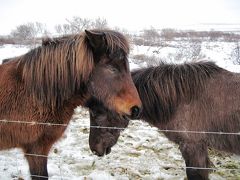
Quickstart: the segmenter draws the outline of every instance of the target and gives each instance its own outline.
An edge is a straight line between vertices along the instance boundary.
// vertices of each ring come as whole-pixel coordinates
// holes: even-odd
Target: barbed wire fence
[[[0,122],[5,123],[16,123],[21,124],[38,125],[55,126],[66,126],[64,127],[71,126],[81,128],[91,128],[108,129],[121,130],[125,130],[126,128],[115,127],[101,126],[93,126],[81,125],[63,124],[53,123],[49,123],[30,121],[23,121],[5,120],[0,120]],[[185,130],[180,130],[162,129],[158,129],[154,131],[164,132],[181,133],[185,133],[202,134],[207,134],[224,135],[235,135],[240,136],[240,132],[235,133],[231,132],[227,132],[209,131],[203,131]],[[153,130],[153,128],[138,128],[138,130]]]
[[[32,121],[33,122],[25,121],[4,120],[6,119],[0,121],[0,123],[4,124],[10,124],[15,123],[19,124],[36,125],[55,126],[56,128],[60,126],[62,126],[72,128],[85,128],[83,129],[90,128],[113,129],[116,130],[125,130],[125,128],[113,127],[94,126],[77,124],[71,124],[73,123],[67,124],[47,123],[40,122],[36,122]],[[205,131],[185,130],[178,130],[164,129],[160,129],[153,127],[154,128],[148,127],[139,127],[141,128],[137,128],[137,130],[157,131],[162,133],[166,132],[171,133],[184,133],[203,134],[224,135],[233,135],[240,136],[240,132],[235,133],[231,132],[223,132]],[[238,168],[221,168],[211,167],[207,168],[199,167],[190,167],[171,165],[166,165],[163,167],[167,168],[171,168],[183,170],[190,169],[197,169],[215,171],[229,171],[231,172],[236,171],[240,171],[240,169]],[[44,158],[48,157],[49,159],[53,158],[58,160],[59,168],[59,175],[55,175],[50,179],[59,179],[64,180],[71,179],[71,177],[67,177],[63,175],[61,166],[62,162],[62,157],[60,156],[50,156],[52,155],[47,156],[39,154],[27,154],[25,155],[31,156],[44,157]],[[19,172],[19,154],[16,154],[16,164],[17,172]],[[124,164],[117,162],[111,162],[116,166],[121,166]],[[4,166],[5,166],[9,165],[8,164],[6,157],[3,161]],[[141,163],[131,162],[131,164],[138,165],[143,165],[141,161]],[[42,176],[32,175],[32,177],[36,177],[47,178]],[[23,173],[21,171],[21,175],[27,176],[29,174]],[[75,159],[80,161],[83,159]],[[19,179],[17,176],[15,179]]]

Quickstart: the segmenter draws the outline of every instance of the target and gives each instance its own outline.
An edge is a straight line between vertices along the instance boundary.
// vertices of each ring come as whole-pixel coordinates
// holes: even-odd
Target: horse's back
[[[207,128],[211,131],[215,132],[219,132],[236,133],[236,134],[228,134],[224,135],[216,134],[208,134],[208,140],[210,145],[220,150],[228,151],[236,154],[240,154],[240,135],[236,135],[240,132],[240,73],[229,73],[224,74],[214,83],[210,86],[208,88],[209,97],[209,101],[205,101],[210,104],[208,106],[209,111],[210,121],[207,125],[212,128]]]
[[[240,111],[240,74],[238,73],[233,73],[226,71],[228,72],[222,73],[224,74],[219,74],[219,76],[215,77],[209,81],[209,82],[206,87],[205,93],[203,95],[207,102],[207,98],[208,99],[212,102],[214,107],[216,107],[215,110],[221,112],[219,111],[224,111],[221,113],[229,113],[235,111]],[[214,112],[214,108],[211,108],[213,112]]]
[[[199,93],[199,97],[188,104],[184,102],[179,105],[174,116],[164,128],[185,131],[183,130],[189,131],[216,132],[216,134],[200,133],[191,133],[186,132],[186,133],[181,132],[177,133],[166,133],[166,136],[171,140],[177,143],[180,143],[180,141],[197,142],[201,141],[207,143],[208,145],[217,149],[235,153],[240,154],[240,135],[232,135],[230,134],[222,135],[218,132],[223,132],[236,133],[240,132],[240,74],[236,73],[232,73],[227,71],[223,71],[222,73],[215,75],[206,82],[205,87],[202,92]]]

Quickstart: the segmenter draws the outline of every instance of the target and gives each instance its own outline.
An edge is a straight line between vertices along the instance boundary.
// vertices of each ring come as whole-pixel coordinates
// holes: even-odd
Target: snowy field
[[[153,127],[151,127],[146,123],[139,121],[132,121],[127,129],[121,135],[117,144],[112,148],[112,152],[108,155],[103,157],[98,157],[92,154],[89,148],[88,142],[89,128],[89,119],[88,112],[81,108],[77,108],[69,126],[67,130],[60,141],[54,145],[49,156],[48,167],[50,179],[77,180],[81,179],[86,180],[118,180],[139,179],[150,180],[154,179],[165,180],[182,180],[186,178],[185,169],[185,165],[177,145],[172,143]],[[19,179],[29,179],[28,165],[21,151],[17,149],[7,151],[0,151],[0,180]],[[235,155],[214,151],[209,151],[211,160],[214,164],[217,170],[211,173],[210,179],[215,180],[225,180],[223,179],[235,180],[240,179],[240,157]],[[234,72],[240,72],[240,66],[234,64],[231,55],[234,44],[221,42],[207,42],[202,44],[201,54],[204,54],[204,59],[214,61],[220,66]],[[177,50],[174,46],[161,48],[157,47],[139,46],[133,46],[130,57],[130,63],[131,69],[147,66],[145,62],[136,64],[136,59],[133,59],[134,55],[143,54],[150,56],[155,56],[166,61],[173,61],[172,57]],[[20,55],[28,51],[29,48],[21,46],[5,45],[0,47],[0,64],[3,59]],[[183,61],[178,61],[177,64]]]

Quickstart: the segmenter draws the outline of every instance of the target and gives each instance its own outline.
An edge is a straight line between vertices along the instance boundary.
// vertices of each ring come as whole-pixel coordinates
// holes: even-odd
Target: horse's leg
[[[53,143],[50,144],[49,142],[37,141],[37,142],[30,144],[24,145],[23,150],[24,150],[25,156],[28,162],[31,176],[33,180],[37,180],[48,179],[47,163],[48,157],[47,157],[51,147]]]
[[[185,161],[186,167],[186,173],[189,180],[206,180],[208,179],[209,171],[208,169],[204,169],[204,168],[208,168],[210,163],[208,156],[208,152],[206,144],[203,142],[185,142],[180,144],[180,150]]]

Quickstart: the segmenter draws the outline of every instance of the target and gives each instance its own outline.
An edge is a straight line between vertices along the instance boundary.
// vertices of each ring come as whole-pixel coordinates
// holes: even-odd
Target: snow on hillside
[[[76,112],[72,118],[71,122],[61,140],[54,145],[49,156],[48,167],[50,179],[77,180],[81,179],[86,180],[117,180],[140,179],[149,180],[155,179],[178,180],[183,180],[186,176],[184,167],[185,165],[177,145],[169,142],[165,136],[158,132],[156,128],[150,126],[146,123],[139,121],[132,121],[127,129],[122,133],[116,146],[112,147],[112,151],[109,155],[102,157],[98,157],[92,154],[88,146],[89,120],[88,112],[81,108],[77,108]],[[21,151],[16,149],[5,151],[0,151],[0,180],[19,179],[29,179],[28,165]],[[215,166],[219,170],[215,171],[210,175],[210,179],[215,180],[234,179],[240,179],[240,157],[235,155],[223,153],[215,151],[210,151],[211,159]],[[211,43],[207,42],[202,44],[202,52],[206,60],[212,60],[222,67],[235,72],[240,72],[240,67],[232,62],[231,57],[232,43]],[[146,62],[136,64],[136,59],[133,59],[134,55],[143,54],[151,56],[153,55],[170,62],[167,58],[170,58],[177,50],[174,46],[161,48],[157,47],[139,46],[133,46],[130,57],[130,66],[132,70],[147,65]],[[0,60],[11,57],[20,55],[28,51],[29,48],[22,46],[5,45],[0,47]]]
[[[25,46],[13,45],[2,45],[4,46],[0,46],[0,65],[2,62],[2,60],[9,58],[15,57],[23,54],[29,51],[29,48]]]
[[[231,42],[203,42],[201,45],[201,54],[204,56],[200,59],[203,60],[207,60],[215,62],[219,66],[234,72],[240,72],[240,65],[238,65],[234,64],[232,54],[231,56],[235,44]],[[191,51],[186,47],[189,46],[188,42],[182,43],[177,42],[173,42],[166,47],[158,47],[142,46],[138,46],[134,45],[131,53],[130,57],[133,57],[135,55],[139,55],[143,54],[151,57],[152,56],[159,58],[161,60],[165,61],[169,63],[181,63],[189,61],[191,61],[191,58],[187,58],[188,56],[185,57],[178,61],[177,61],[173,58],[177,54],[179,49],[180,49],[181,53],[188,53],[188,51]],[[145,63],[139,65],[142,67],[146,66],[146,62],[143,62]],[[134,70],[137,67],[133,66]]]

